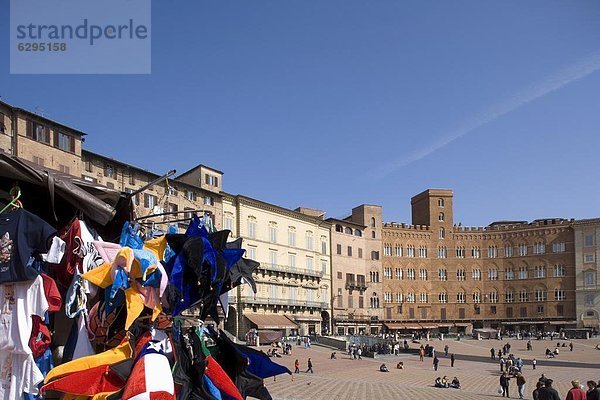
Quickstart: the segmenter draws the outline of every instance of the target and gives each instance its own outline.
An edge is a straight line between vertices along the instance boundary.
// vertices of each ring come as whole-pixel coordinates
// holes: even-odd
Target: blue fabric
[[[221,250],[222,257],[226,260],[227,264],[227,270],[231,269],[231,267],[237,263],[242,257],[244,255],[245,251],[244,249],[234,249],[236,248],[231,249],[225,248]]]
[[[135,259],[140,263],[140,267],[141,269],[142,275],[145,275],[148,269],[149,268],[158,264],[158,261],[155,255],[151,251],[143,249],[134,249],[133,251]],[[158,285],[154,286],[150,284],[144,284],[143,286],[159,287],[160,281],[160,276],[158,280]],[[154,272],[146,276],[147,281],[154,273]],[[156,268],[155,272],[160,271]]]
[[[116,275],[112,285],[109,290],[105,290],[105,309],[107,314],[111,313],[115,309],[122,305],[125,300],[125,296],[124,291],[129,287],[129,283],[128,278],[126,273],[123,269],[119,268]]]
[[[286,373],[291,374],[291,371],[287,368],[272,361],[266,354],[246,348],[243,349],[236,346],[238,351],[250,360],[247,370],[251,373],[263,379]]]
[[[83,279],[80,274],[75,274],[72,282],[67,292],[65,300],[65,312],[68,318],[72,319],[76,317],[83,312],[87,312],[85,305],[86,299],[86,295],[83,288]]]
[[[136,234],[139,230],[139,226],[137,223],[134,225],[129,222],[125,222],[121,234],[120,239],[120,243],[121,247],[129,247],[133,249],[143,249],[143,239]]]
[[[205,385],[205,388],[211,396],[218,400],[222,400],[222,397],[220,392],[218,389],[206,374],[204,374],[202,378]]]

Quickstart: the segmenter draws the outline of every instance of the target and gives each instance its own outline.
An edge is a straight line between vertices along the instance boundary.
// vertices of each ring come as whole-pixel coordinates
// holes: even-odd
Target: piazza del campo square
[[[0,400],[45,399],[84,400],[271,400],[471,399],[600,400],[600,134],[600,4],[597,0],[383,1],[333,0],[245,1],[63,0],[12,0],[0,3],[2,19],[0,89]]]

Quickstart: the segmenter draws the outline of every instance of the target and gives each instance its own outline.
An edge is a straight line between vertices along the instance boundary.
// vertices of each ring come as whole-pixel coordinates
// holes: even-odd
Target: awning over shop
[[[549,321],[548,324],[551,325],[573,325],[577,324],[577,321],[571,321],[560,320],[556,321]]]
[[[421,325],[417,324],[406,324],[405,327],[405,329],[410,330],[420,330],[422,329]]]
[[[394,323],[384,322],[384,326],[391,330],[402,330],[407,329],[405,325],[401,323]]]
[[[583,319],[582,321],[583,327],[589,328],[598,327],[600,326],[600,320],[596,319]]]
[[[290,314],[289,318],[294,320],[295,321],[314,322],[320,322],[323,320],[318,316],[314,315],[314,316],[291,315]]]
[[[422,329],[434,329],[438,327],[438,324],[436,324],[428,323],[430,324],[424,323],[419,324],[421,325]]]
[[[249,319],[252,323],[256,325],[258,329],[271,329],[276,330],[289,328],[292,329],[297,329],[298,325],[285,316],[283,315],[273,315],[251,314],[246,314],[245,317]]]
[[[454,324],[450,323],[440,323],[436,325],[440,328],[449,328],[454,326]]]
[[[531,322],[523,321],[504,321],[503,320],[502,325],[526,325],[535,324],[536,322],[529,321]],[[542,322],[537,322],[540,323],[544,323]]]
[[[468,327],[472,325],[471,323],[455,323],[454,325],[457,327]]]

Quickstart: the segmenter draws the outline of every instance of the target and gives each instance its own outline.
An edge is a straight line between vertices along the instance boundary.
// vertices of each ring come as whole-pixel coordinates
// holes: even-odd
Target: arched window
[[[372,230],[371,235],[374,240],[376,238],[376,234],[375,231],[373,231]]]
[[[371,227],[374,228],[376,227],[376,220],[373,216],[371,219]]]
[[[440,228],[439,231],[439,239],[444,239],[445,237],[445,232],[444,228]]]
[[[335,228],[336,232],[343,232],[343,227],[341,225],[337,224],[336,223]]]
[[[444,200],[443,198],[439,198],[438,201],[438,206],[440,207],[444,207]]]
[[[438,217],[438,221],[443,222],[444,220],[444,213],[439,213]]]
[[[346,227],[345,230],[345,232],[343,233],[350,234],[350,236],[353,232],[352,228],[348,227]]]
[[[354,232],[354,235],[358,237],[361,237],[362,235],[362,231],[360,229],[356,229]]]

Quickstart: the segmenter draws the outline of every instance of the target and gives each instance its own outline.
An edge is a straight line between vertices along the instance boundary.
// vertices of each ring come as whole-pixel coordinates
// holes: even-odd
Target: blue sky
[[[47,116],[88,132],[85,148],[159,173],[174,168],[181,172],[200,162],[224,171],[224,189],[287,207],[307,206],[326,210],[329,216],[342,217],[360,203],[382,204],[386,221],[410,222],[410,197],[427,188],[454,188],[455,221],[468,225],[486,225],[494,220],[557,217],[600,217],[600,186],[598,182],[600,138],[600,3],[596,1],[386,1],[373,2],[346,0],[230,1],[226,2],[181,0],[152,2],[152,75],[9,75],[7,34],[1,35],[0,96],[9,103],[33,110],[39,107]],[[7,33],[8,1],[0,4],[0,26]]]

